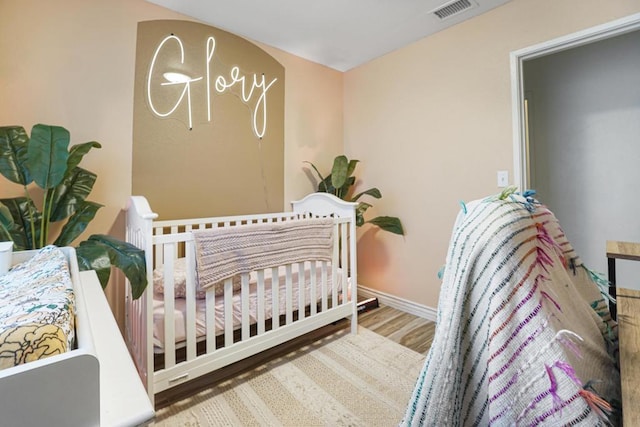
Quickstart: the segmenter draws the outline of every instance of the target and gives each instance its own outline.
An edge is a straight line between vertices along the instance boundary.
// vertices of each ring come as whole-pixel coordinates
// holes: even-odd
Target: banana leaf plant
[[[323,192],[330,193],[346,201],[353,202],[358,202],[356,209],[356,225],[361,226],[368,223],[378,226],[381,229],[399,235],[404,235],[404,230],[400,219],[396,217],[386,216],[379,216],[369,220],[365,220],[364,215],[368,208],[373,206],[369,203],[358,200],[364,196],[368,196],[379,199],[383,196],[378,188],[372,188],[352,195],[352,188],[355,184],[356,180],[354,173],[356,167],[359,160],[350,160],[344,155],[335,157],[332,168],[331,173],[325,177],[320,172],[311,162],[304,162],[311,166],[317,175],[320,181],[317,188],[317,192]]]
[[[23,188],[23,196],[0,199],[0,241],[14,241],[14,250],[26,250],[39,249],[48,244],[59,246],[69,246],[83,233],[102,205],[86,199],[94,185],[97,175],[79,166],[84,155],[94,148],[98,149],[102,146],[96,141],[87,142],[69,147],[70,139],[69,131],[63,127],[37,124],[32,129],[30,138],[22,126],[0,126],[0,172],[6,179]],[[147,284],[144,252],[132,245],[110,236],[95,233],[77,245],[76,250],[80,270],[95,270],[103,288],[108,284],[112,266],[121,269],[131,284],[134,298],[138,298],[143,292]],[[51,231],[51,223],[62,223],[56,237]]]

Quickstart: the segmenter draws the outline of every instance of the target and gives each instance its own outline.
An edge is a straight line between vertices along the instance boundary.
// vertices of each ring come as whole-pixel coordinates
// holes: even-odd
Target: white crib
[[[351,318],[351,332],[357,332],[357,291],[355,203],[349,203],[327,193],[314,193],[292,204],[293,212],[180,220],[156,221],[157,217],[143,196],[131,196],[127,210],[127,241],[145,250],[149,285],[141,298],[133,300],[128,288],[126,308],[126,331],[129,348],[152,402],[155,394],[253,355],[346,317]],[[235,290],[231,279],[226,280],[222,294],[209,287],[203,300],[196,299],[196,258],[193,231],[221,227],[242,227],[249,224],[282,223],[329,216],[333,222],[332,262],[314,260],[292,263],[285,263],[265,269],[242,274],[240,278],[241,288]],[[177,279],[175,267],[180,258],[186,265],[186,295],[182,298],[175,298],[174,284]],[[154,268],[157,277],[163,277],[162,293],[153,291]]]

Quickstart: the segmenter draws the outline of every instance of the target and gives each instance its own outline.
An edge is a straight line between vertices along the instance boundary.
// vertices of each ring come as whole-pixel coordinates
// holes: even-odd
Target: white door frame
[[[525,132],[524,92],[523,69],[524,61],[536,58],[588,44],[640,29],[640,13],[638,13],[575,33],[512,52],[510,53],[511,73],[512,100],[513,141],[514,157],[514,184],[522,190],[528,189],[530,184],[526,173],[528,158],[528,150]]]

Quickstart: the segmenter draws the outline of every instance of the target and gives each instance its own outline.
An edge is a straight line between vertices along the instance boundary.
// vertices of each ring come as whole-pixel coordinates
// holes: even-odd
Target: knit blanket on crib
[[[193,232],[195,242],[198,280],[202,289],[219,284],[224,280],[242,273],[305,261],[331,261],[333,250],[333,218],[310,218],[304,219],[216,228]]]
[[[609,314],[607,302],[599,286],[602,280],[584,266],[568,241],[552,212],[528,195],[506,192],[500,195],[463,205],[455,224],[448,251],[439,301],[435,337],[407,408],[402,425],[462,426],[513,425],[581,425],[594,426],[615,424],[620,402],[620,380],[617,365],[617,329]]]

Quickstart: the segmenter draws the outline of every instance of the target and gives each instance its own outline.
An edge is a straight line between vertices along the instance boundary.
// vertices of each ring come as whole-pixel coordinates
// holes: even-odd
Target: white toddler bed
[[[8,425],[92,426],[100,424],[99,364],[94,346],[85,298],[78,277],[78,266],[73,248],[62,248],[68,263],[75,296],[75,325],[76,347],[68,351],[0,370],[0,424]],[[14,252],[12,265],[25,262],[39,251],[37,251]],[[26,352],[30,349],[25,347],[22,351]]]
[[[72,322],[76,341],[59,353],[56,346],[60,341],[52,342],[50,336],[31,334],[24,335],[28,340],[21,344],[8,337],[16,331],[23,332],[37,323],[19,322],[6,329],[0,347],[0,354],[5,358],[13,352],[21,356],[16,358],[17,365],[0,369],[0,426],[15,426],[87,427],[92,426],[138,426],[153,418],[153,409],[147,399],[121,335],[94,271],[79,272],[74,248],[58,248],[65,255],[50,262],[41,262],[43,252],[38,250],[14,252],[11,265],[22,264],[22,277],[34,276],[40,278],[58,276],[58,270],[65,261],[71,282],[69,309],[74,315]],[[35,310],[44,303],[44,299],[28,297],[25,306],[31,305]],[[54,355],[34,360],[33,355],[45,349]],[[47,325],[57,311],[53,311],[39,325]],[[17,283],[16,276],[6,278],[12,288]],[[41,293],[46,297],[53,291],[48,288]],[[36,290],[43,285],[38,281],[32,288]],[[28,309],[23,318],[28,318],[32,311]],[[7,302],[0,299],[0,306]]]
[[[345,317],[350,317],[352,333],[357,331],[357,292],[355,203],[349,203],[327,193],[314,193],[292,204],[293,212],[180,220],[157,221],[144,196],[132,196],[127,209],[127,241],[145,250],[149,285],[141,298],[133,300],[128,288],[126,308],[126,329],[128,345],[152,403],[155,394],[258,353]]]

